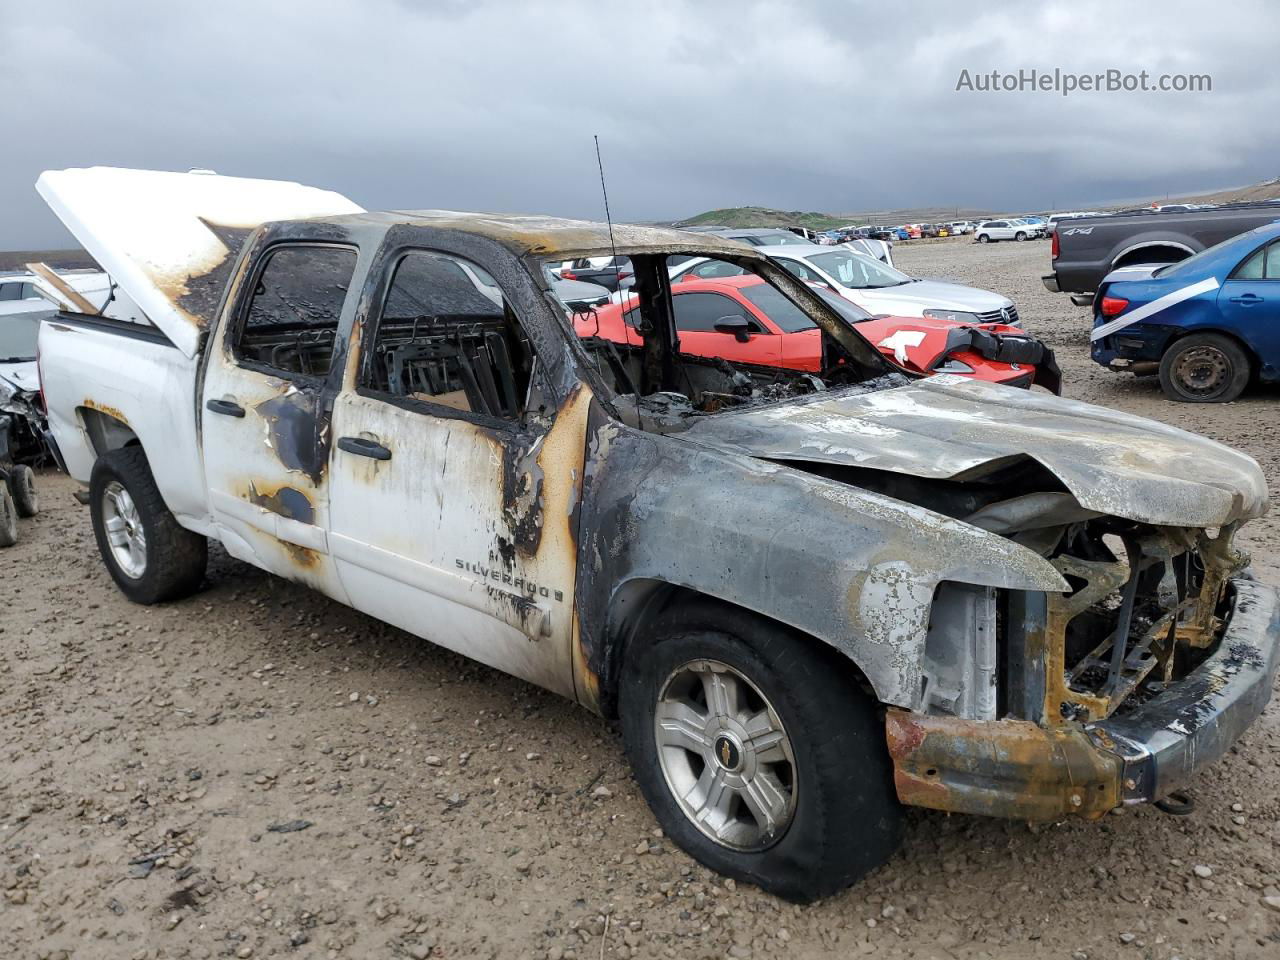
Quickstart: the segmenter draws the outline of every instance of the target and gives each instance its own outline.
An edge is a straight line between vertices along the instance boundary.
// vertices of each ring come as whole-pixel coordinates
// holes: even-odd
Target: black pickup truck
[[[1280,202],[1232,204],[1192,211],[1134,211],[1102,216],[1077,218],[1059,223],[1053,234],[1051,248],[1052,272],[1043,276],[1042,281],[1049,291],[1070,293],[1077,304],[1088,304],[1102,278],[1116,268],[1137,264],[1176,262],[1215,244],[1280,218]]]

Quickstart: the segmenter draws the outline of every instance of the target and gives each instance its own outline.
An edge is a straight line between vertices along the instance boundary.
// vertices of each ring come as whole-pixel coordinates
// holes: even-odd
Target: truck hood
[[[1002,295],[971,287],[943,281],[921,279],[895,286],[852,290],[854,300],[872,313],[886,313],[898,315],[920,315],[923,309],[934,308],[980,313],[1012,306],[1012,301]]]
[[[203,331],[209,326],[242,243],[252,230],[268,221],[311,218],[362,212],[362,208],[339,194],[291,182],[239,178],[199,172],[177,173],[102,167],[44,171],[35,187],[66,227],[149,319],[188,357],[196,354]]]
[[[949,375],[939,375],[901,387],[873,392],[838,391],[802,401],[722,413],[701,419],[681,435],[689,440],[774,461],[828,463],[870,468],[923,478],[968,480],[1021,457],[1033,458],[1053,473],[1086,509],[1155,525],[1211,527],[1262,515],[1267,510],[1267,488],[1262,471],[1252,458],[1214,441],[1143,418],[1047,394],[998,386]]]

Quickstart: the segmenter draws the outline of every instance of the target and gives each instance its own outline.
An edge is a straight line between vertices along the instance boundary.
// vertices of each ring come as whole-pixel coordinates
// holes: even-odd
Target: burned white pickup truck
[[[1096,406],[944,376],[918,380],[894,368],[809,287],[744,245],[672,230],[442,211],[366,213],[340,196],[295,184],[96,168],[45,173],[39,191],[150,321],[148,327],[62,312],[40,331],[41,377],[60,457],[87,493],[102,558],[123,592],[143,604],[176,599],[199,589],[210,538],[236,557],[618,719],[635,775],[665,832],[703,863],[794,900],[837,891],[891,855],[899,838],[902,804],[1030,820],[1099,816],[1120,805],[1161,800],[1222,754],[1261,712],[1272,690],[1280,629],[1276,591],[1253,580],[1233,538],[1240,524],[1266,511],[1267,486],[1251,458],[1200,437]],[[760,275],[788,308],[805,312],[821,330],[821,370],[772,369],[683,352],[666,265],[669,255],[716,257]],[[638,302],[625,343],[582,335],[548,285],[544,262],[607,254],[631,259]],[[755,333],[706,302],[701,333],[734,343]]]

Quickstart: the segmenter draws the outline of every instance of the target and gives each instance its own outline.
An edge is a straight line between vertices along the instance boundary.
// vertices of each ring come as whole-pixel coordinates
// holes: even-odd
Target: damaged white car
[[[906,805],[1031,820],[1100,816],[1117,806],[1161,800],[1217,759],[1258,716],[1271,695],[1280,631],[1276,591],[1252,579],[1234,533],[1268,505],[1263,475],[1251,458],[1201,437],[1096,406],[945,376],[917,380],[898,371],[804,283],[755,250],[701,234],[553,219],[428,211],[365,212],[341,196],[295,184],[99,168],[45,173],[37,186],[69,228],[147,315],[148,327],[65,311],[41,327],[41,369],[52,431],[70,474],[86,485],[97,542],[116,584],[139,603],[175,600],[200,588],[210,538],[241,559],[618,719],[635,775],[665,833],[707,866],[799,901],[834,893],[892,855]],[[820,372],[756,367],[681,353],[666,263],[670,255],[718,257],[761,276],[822,329]],[[546,279],[545,263],[614,253],[635,265],[638,312],[626,344],[578,335]],[[478,293],[468,271],[491,281],[499,300]]]

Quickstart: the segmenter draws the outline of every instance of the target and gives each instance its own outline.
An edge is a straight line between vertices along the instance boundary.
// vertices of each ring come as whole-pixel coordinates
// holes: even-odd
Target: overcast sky
[[[198,4],[144,0],[0,0],[0,250],[62,245],[68,239],[31,187],[41,169],[98,164],[163,169],[214,168],[220,173],[296,180],[341,191],[366,207],[444,207],[602,218],[592,134],[600,135],[615,220],[671,219],[718,207],[750,204],[838,212],[938,204],[1028,210],[1232,186],[1280,175],[1280,74],[1274,64],[1280,5],[1265,2],[1124,4],[1095,0],[1038,3],[665,1],[540,3],[505,0],[218,1]],[[960,74],[1056,68],[1081,74],[1107,70],[1211,74],[1211,93],[957,93]]]

